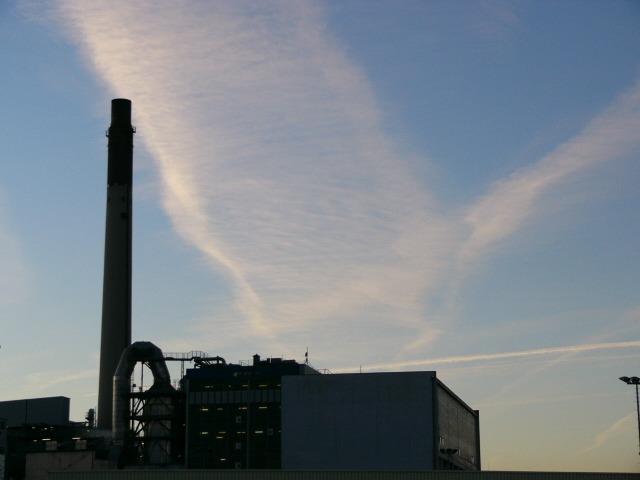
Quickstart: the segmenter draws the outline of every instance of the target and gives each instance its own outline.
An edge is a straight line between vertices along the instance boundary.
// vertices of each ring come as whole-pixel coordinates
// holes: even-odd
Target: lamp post
[[[630,377],[623,376],[623,377],[618,378],[627,384],[631,385],[635,385],[636,395],[637,416],[638,420],[638,427],[639,449],[640,447],[640,403],[639,392],[640,378],[636,376]],[[640,449],[639,454],[640,456]]]

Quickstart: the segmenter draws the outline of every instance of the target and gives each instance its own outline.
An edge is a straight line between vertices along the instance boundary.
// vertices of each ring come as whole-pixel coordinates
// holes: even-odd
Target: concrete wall
[[[299,469],[320,470],[428,470],[434,468],[433,372],[407,372],[401,373],[335,374],[330,375],[286,376],[282,378],[282,468],[289,470]]]

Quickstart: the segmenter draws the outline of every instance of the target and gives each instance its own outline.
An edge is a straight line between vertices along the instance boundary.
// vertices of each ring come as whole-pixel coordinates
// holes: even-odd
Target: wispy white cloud
[[[633,429],[636,423],[637,417],[637,412],[633,412],[615,422],[608,428],[597,434],[594,443],[586,451],[591,451],[604,445],[612,439]]]
[[[582,402],[588,399],[595,399],[603,402],[611,399],[611,394],[608,392],[601,392],[601,393],[565,395],[549,394],[545,396],[528,395],[525,397],[505,396],[501,397],[496,395],[489,399],[474,403],[474,407],[480,409],[513,406],[518,406],[518,407],[530,405],[553,404],[561,403],[565,402],[575,404],[580,401]]]
[[[410,367],[428,367],[447,364],[482,362],[509,359],[513,359],[536,356],[543,356],[555,354],[578,353],[607,349],[618,349],[640,347],[640,341],[629,341],[625,342],[614,342],[594,344],[565,346],[544,348],[520,351],[456,356],[388,363],[339,369],[335,372],[350,371],[360,369],[364,371],[383,370],[391,370]]]
[[[366,77],[325,30],[323,14],[318,3],[297,1],[189,3],[121,2],[116,9],[111,1],[60,0],[56,11],[112,94],[132,98],[138,142],[142,141],[155,158],[162,182],[162,203],[180,237],[200,251],[209,263],[232,284],[235,297],[230,314],[238,319],[236,328],[266,339],[317,329],[342,331],[347,337],[383,332],[399,336],[410,351],[432,343],[451,316],[458,286],[472,271],[477,261],[543,211],[542,195],[589,167],[614,159],[638,145],[640,134],[640,86],[625,93],[574,137],[537,162],[493,184],[478,201],[448,213],[435,203],[425,186],[413,179],[380,125],[381,114]],[[450,300],[441,308],[429,300],[448,294]],[[490,3],[491,9],[504,13],[499,4]],[[504,21],[513,25],[517,19],[510,14]]]
[[[44,392],[55,386],[66,383],[77,382],[83,380],[96,378],[98,371],[95,369],[87,369],[85,370],[61,371],[51,371],[31,373],[24,376],[25,382],[22,386],[26,391],[30,392],[29,395],[40,392]]]
[[[493,245],[518,231],[529,218],[536,214],[540,213],[542,196],[552,188],[560,186],[572,176],[597,164],[612,161],[629,152],[640,144],[640,81],[630,89],[619,96],[606,110],[599,114],[578,134],[532,165],[515,172],[507,178],[495,182],[490,188],[487,194],[476,201],[466,210],[465,221],[471,228],[470,234],[459,251],[459,263],[465,265],[487,253]]]
[[[111,3],[62,1],[59,10],[71,25],[87,56],[114,94],[132,98],[139,136],[157,160],[164,186],[163,203],[181,237],[199,249],[234,285],[238,310],[257,332],[268,335],[282,326],[307,328],[313,322],[329,322],[354,315],[370,315],[372,323],[392,319],[411,325],[419,322],[422,293],[437,282],[455,233],[450,223],[436,214],[427,193],[408,174],[379,126],[380,113],[366,79],[323,30],[323,18],[314,3],[296,2],[191,4],[189,10],[172,3],[163,8],[145,3],[127,4],[116,10]]]

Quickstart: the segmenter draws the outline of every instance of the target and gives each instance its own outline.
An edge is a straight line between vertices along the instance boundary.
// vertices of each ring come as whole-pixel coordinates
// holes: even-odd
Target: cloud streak
[[[234,286],[238,310],[256,332],[266,335],[293,325],[305,327],[316,321],[330,323],[337,317],[367,314],[381,321],[403,319],[408,325],[420,322],[419,300],[424,290],[435,283],[448,247],[443,240],[452,234],[450,225],[436,214],[425,191],[410,177],[379,126],[380,114],[367,81],[323,30],[323,16],[312,3],[296,2],[209,4],[189,9],[128,4],[121,11],[104,2],[87,7],[84,2],[60,2],[60,10],[101,77],[115,94],[132,98],[139,136],[156,159],[163,183],[163,203],[179,234],[202,253]]]
[[[25,375],[25,389],[32,392],[43,392],[48,391],[53,387],[61,384],[77,382],[81,380],[96,378],[97,370],[95,369],[87,369],[85,370],[75,371],[71,372],[55,371],[33,373]]]
[[[581,353],[599,350],[616,349],[622,349],[640,347],[640,341],[629,341],[625,342],[615,342],[592,344],[552,347],[520,351],[486,354],[465,355],[399,362],[388,363],[340,369],[335,369],[335,373],[358,370],[366,371],[387,370],[392,370],[413,367],[428,367],[447,364],[470,363],[515,359],[530,357],[545,356],[557,354],[576,353]]]
[[[629,432],[634,424],[637,417],[637,412],[633,412],[625,416],[597,435],[594,444],[587,448],[586,451],[589,452],[602,446],[614,438],[624,433]]]
[[[162,203],[181,239],[196,248],[234,290],[232,313],[239,327],[259,338],[271,340],[327,328],[347,338],[388,334],[385,339],[415,350],[434,341],[454,306],[457,289],[481,258],[542,211],[541,196],[587,168],[614,159],[638,145],[640,132],[640,87],[636,85],[595,118],[580,133],[537,162],[491,185],[486,194],[471,204],[447,212],[431,198],[427,187],[412,178],[380,123],[382,115],[367,78],[326,31],[322,9],[315,3],[298,1],[189,3],[123,3],[59,0],[56,12],[112,95],[132,98],[138,141],[142,141],[155,159],[162,183]],[[443,309],[430,304],[430,298],[448,294],[450,299]]]
[[[521,228],[527,219],[537,212],[538,202],[544,193],[576,174],[597,164],[615,160],[638,146],[640,142],[640,81],[628,91],[623,93],[606,109],[598,115],[578,134],[532,165],[515,172],[507,178],[497,181],[490,187],[489,192],[468,208],[464,220],[471,228],[471,233],[460,249],[459,258],[460,263],[467,263],[487,252],[495,243],[506,238]]]

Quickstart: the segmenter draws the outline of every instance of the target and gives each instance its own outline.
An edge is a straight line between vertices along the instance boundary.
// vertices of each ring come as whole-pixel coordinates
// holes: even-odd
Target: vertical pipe
[[[111,430],[113,414],[113,377],[123,352],[131,343],[131,263],[132,241],[132,175],[133,141],[134,128],[131,124],[131,101],[126,99],[113,99],[111,111],[111,125],[108,131],[108,173],[105,244],[102,322],[98,404],[98,428]]]
[[[432,407],[433,437],[432,441],[433,443],[433,450],[432,469],[437,470],[442,470],[442,461],[439,454],[440,446],[440,421],[439,402],[438,381],[435,374],[431,378],[431,390],[432,388],[431,397]]]
[[[475,424],[476,432],[475,438],[476,444],[476,454],[477,470],[482,471],[481,456],[480,430],[479,410],[474,410],[476,416],[476,420]]]
[[[638,428],[639,448],[639,456],[640,454],[640,404],[639,389],[638,391],[639,386],[639,382],[635,382],[636,394],[637,417],[638,421]],[[634,379],[637,380],[637,378]]]

